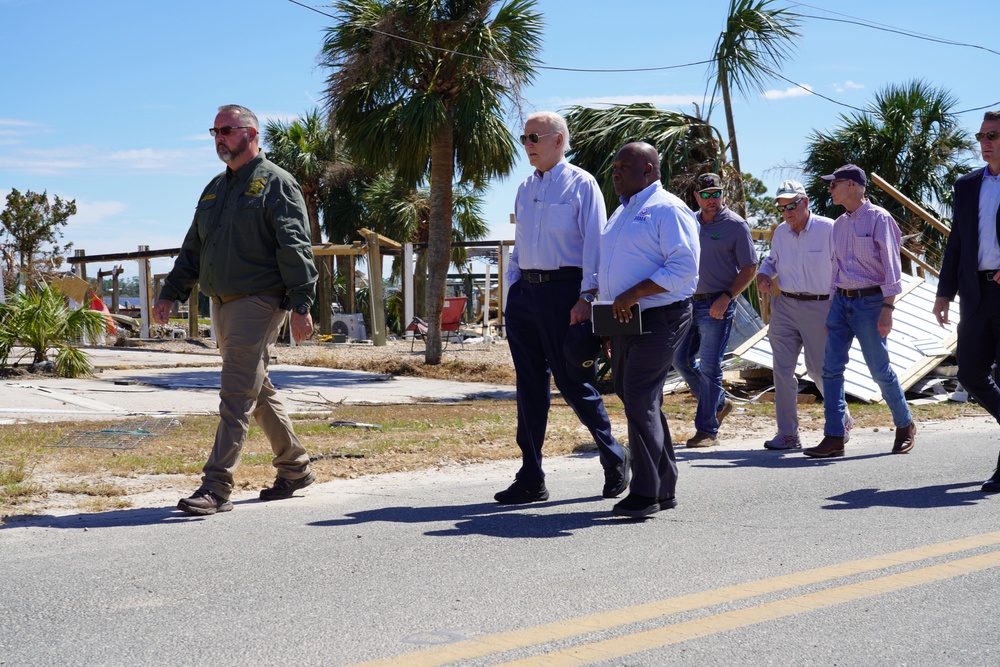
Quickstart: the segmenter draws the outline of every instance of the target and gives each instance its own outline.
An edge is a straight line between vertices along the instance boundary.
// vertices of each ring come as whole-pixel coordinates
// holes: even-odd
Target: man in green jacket
[[[219,423],[212,452],[204,468],[201,487],[190,497],[180,500],[178,508],[190,514],[208,515],[233,509],[229,496],[252,414],[272,445],[277,476],[273,485],[259,493],[263,500],[284,499],[316,480],[309,468],[309,459],[269,379],[267,370],[271,347],[287,314],[291,310],[291,333],[297,342],[308,338],[314,329],[309,307],[314,300],[317,271],[313,261],[305,201],[299,186],[291,175],[266,159],[258,144],[260,124],[251,110],[235,105],[221,106],[211,131],[218,155],[228,166],[203,191],[180,252],[153,309],[154,322],[166,324],[175,301],[187,299],[195,282],[212,299],[214,324],[222,360]]]

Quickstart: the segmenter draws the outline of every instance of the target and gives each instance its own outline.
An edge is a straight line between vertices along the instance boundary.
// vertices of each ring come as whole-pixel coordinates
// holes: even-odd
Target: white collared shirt
[[[793,293],[819,295],[830,294],[833,249],[832,240],[834,220],[810,213],[802,232],[796,233],[787,222],[782,222],[775,230],[772,236],[770,252],[760,265],[759,273],[777,280],[781,290]]]
[[[508,285],[520,280],[521,272],[526,270],[549,271],[565,267],[580,267],[583,271],[581,292],[597,288],[597,260],[600,230],[606,220],[606,210],[602,194],[596,180],[587,172],[563,159],[547,172],[534,171],[519,187],[515,203],[515,243],[510,267],[507,272]]]
[[[599,292],[601,300],[612,300],[628,289],[648,278],[667,291],[639,298],[640,309],[662,306],[686,299],[693,294],[698,283],[698,269],[700,256],[699,225],[694,214],[682,200],[665,190],[657,181],[622,203],[603,227],[600,238]]]

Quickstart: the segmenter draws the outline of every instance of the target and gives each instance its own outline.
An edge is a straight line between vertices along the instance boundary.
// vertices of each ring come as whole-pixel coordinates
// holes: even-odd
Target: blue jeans
[[[898,378],[890,366],[887,339],[880,336],[878,330],[878,321],[882,310],[883,296],[879,294],[850,298],[838,293],[834,296],[826,324],[828,335],[825,351],[823,369],[825,426],[824,435],[843,438],[846,404],[844,386],[844,375],[852,342],[856,337],[872,377],[881,389],[882,396],[890,410],[896,427],[901,428],[909,426],[913,420]]]
[[[692,323],[686,335],[679,345],[674,355],[673,364],[687,383],[693,395],[699,399],[695,419],[696,432],[717,436],[719,425],[716,415],[725,403],[725,394],[722,383],[722,370],[721,365],[729,339],[736,305],[735,301],[731,302],[722,319],[713,319],[709,313],[711,300],[693,301]]]

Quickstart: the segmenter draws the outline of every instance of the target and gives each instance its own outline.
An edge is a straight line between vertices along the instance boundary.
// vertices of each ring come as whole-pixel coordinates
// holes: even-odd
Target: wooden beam
[[[394,240],[372,231],[364,228],[358,230],[370,243],[373,234],[381,248],[389,248],[397,251],[402,249],[402,244]]]
[[[871,180],[882,189],[912,212],[924,220],[947,237],[950,233],[950,229],[942,223],[934,216],[901,193],[894,187],[875,173],[871,173]]]
[[[917,264],[925,270],[931,273],[935,277],[939,277],[939,271],[914,254],[905,247],[900,247],[901,254],[906,256],[912,261]]]
[[[326,244],[316,245],[312,246],[313,256],[337,256],[360,255],[366,255],[368,251],[364,244],[357,243],[349,245]]]

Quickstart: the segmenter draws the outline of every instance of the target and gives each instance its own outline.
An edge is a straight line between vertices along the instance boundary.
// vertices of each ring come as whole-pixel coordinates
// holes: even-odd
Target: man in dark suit
[[[980,132],[975,135],[987,165],[957,179],[954,188],[954,212],[951,231],[945,252],[933,312],[940,325],[948,324],[949,303],[957,293],[961,298],[957,342],[958,379],[962,386],[1000,423],[1000,390],[993,377],[993,365],[1000,363],[1000,233],[1000,111],[985,112]],[[1000,492],[1000,458],[996,470],[981,488],[985,492]]]

